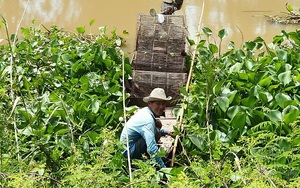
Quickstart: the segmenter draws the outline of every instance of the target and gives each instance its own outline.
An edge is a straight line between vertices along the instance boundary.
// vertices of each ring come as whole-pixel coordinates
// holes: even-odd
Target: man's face
[[[155,115],[156,116],[161,116],[165,110],[166,104],[166,102],[164,101],[154,101],[152,102],[148,102],[148,105],[152,111]]]

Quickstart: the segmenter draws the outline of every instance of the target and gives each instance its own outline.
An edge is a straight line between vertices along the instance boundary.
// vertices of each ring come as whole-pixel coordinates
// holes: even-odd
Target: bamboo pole
[[[186,85],[186,91],[188,94],[189,90],[189,86],[192,78],[193,69],[196,55],[197,45],[194,45],[194,46],[191,63],[189,71],[189,73]],[[175,156],[178,144],[179,139],[179,135],[176,135],[173,149],[172,153],[172,157],[170,166],[173,167],[175,162]],[[183,122],[184,110],[184,105],[182,105],[180,112],[179,124],[178,127],[181,133],[183,131],[182,120]],[[202,9],[199,21],[197,30],[200,31],[204,9],[205,4],[205,0],[203,0],[202,7]],[[196,43],[194,44],[198,44],[199,42],[199,36],[196,36]],[[186,101],[186,97],[184,97],[183,102]]]
[[[131,163],[129,143],[128,132],[126,117],[126,106],[125,101],[126,97],[125,90],[125,68],[124,53],[125,52],[121,51],[122,59],[122,95],[123,99],[122,103],[123,107],[123,115],[124,123],[126,131],[126,142],[127,156],[129,172],[130,182],[132,182],[132,174]]]

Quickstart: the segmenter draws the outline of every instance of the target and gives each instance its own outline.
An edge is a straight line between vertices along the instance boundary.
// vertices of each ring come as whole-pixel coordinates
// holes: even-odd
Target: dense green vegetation
[[[30,187],[51,185],[72,186],[84,187],[88,185],[85,181],[97,182],[104,181],[103,185],[110,179],[119,178],[117,169],[121,167],[122,162],[116,142],[111,139],[115,138],[116,128],[120,125],[119,117],[123,115],[122,101],[123,101],[121,80],[122,76],[122,62],[125,63],[125,75],[127,79],[131,72],[129,57],[123,57],[119,47],[123,42],[114,29],[110,34],[106,34],[106,27],[101,28],[97,36],[84,36],[85,29],[81,27],[77,28],[79,34],[66,32],[54,27],[45,32],[33,26],[29,28],[22,28],[22,35],[13,46],[15,34],[11,36],[9,44],[0,46],[0,97],[1,159],[1,184],[5,187]],[[90,173],[90,176],[82,170]]]
[[[130,61],[120,48],[124,42],[114,29],[109,34],[106,27],[100,28],[99,34],[86,35],[83,27],[77,28],[77,33],[70,33],[55,27],[45,31],[33,26],[29,28],[22,28],[22,36],[12,35],[8,37],[8,43],[0,46],[0,179],[0,186],[5,187],[163,187],[294,187],[300,184],[299,174],[300,156],[300,121],[299,117],[300,99],[299,89],[300,79],[300,32],[296,31],[288,33],[284,31],[273,39],[273,43],[267,46],[261,37],[251,41],[245,42],[242,49],[236,49],[233,42],[229,43],[225,53],[220,53],[219,44],[210,43],[213,32],[207,28],[203,28],[203,34],[199,43],[189,40],[189,44],[197,51],[195,59],[190,53],[187,59],[187,63],[194,61],[192,81],[188,92],[182,87],[182,106],[184,110],[183,132],[176,131],[180,136],[180,142],[175,160],[175,167],[158,170],[149,163],[133,159],[133,177],[130,182],[126,159],[119,152],[122,147],[119,141],[120,130],[123,125],[122,119],[124,112],[122,102],[130,95],[122,96],[122,62],[125,66],[125,80],[130,79],[131,72]],[[226,36],[226,30],[221,30],[217,34],[221,42]],[[135,108],[126,108],[127,118]],[[5,30],[5,20],[3,19],[1,28]]]
[[[183,94],[189,99],[185,102],[186,110],[184,119],[187,137],[183,142],[191,162],[188,166],[190,170],[187,177],[198,178],[198,185],[208,185],[215,187],[295,187],[299,184],[300,144],[299,113],[300,97],[299,93],[300,75],[300,31],[287,33],[283,30],[280,35],[273,37],[273,43],[267,46],[262,38],[258,37],[253,41],[245,42],[242,49],[235,49],[232,42],[228,45],[229,49],[226,53],[220,54],[216,45],[206,42],[210,40],[201,40],[197,47],[198,53],[194,73],[193,83],[190,87],[190,93]],[[208,38],[212,36],[212,31],[205,27],[203,31]],[[221,30],[218,34],[221,40],[226,36],[226,30]]]

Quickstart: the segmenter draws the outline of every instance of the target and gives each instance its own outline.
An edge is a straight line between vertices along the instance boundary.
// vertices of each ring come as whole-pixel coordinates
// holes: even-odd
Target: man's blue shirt
[[[148,151],[151,156],[156,154],[158,151],[158,147],[156,142],[155,135],[157,132],[155,125],[154,115],[152,111],[151,111],[149,107],[145,107],[143,108],[138,110],[127,122],[127,132],[125,128],[122,131],[120,139],[121,142],[126,143],[126,133],[128,132],[129,145],[130,149],[130,155],[132,156],[133,153],[135,149],[136,145],[135,146],[136,141],[142,137],[145,141],[147,146]],[[156,163],[157,162],[160,166],[161,168],[166,167],[163,161],[162,161],[161,157],[155,156]],[[165,130],[161,129],[160,132],[165,133]]]

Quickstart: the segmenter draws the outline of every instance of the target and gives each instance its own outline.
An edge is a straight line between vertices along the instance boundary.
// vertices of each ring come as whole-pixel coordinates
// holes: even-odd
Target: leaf
[[[276,110],[271,110],[267,112],[266,115],[272,122],[276,123],[282,121],[282,115],[280,111]]]
[[[234,129],[229,131],[228,130],[227,137],[230,141],[231,142],[232,142],[238,138],[239,136],[239,130],[238,129]]]
[[[229,119],[233,119],[238,112],[242,110],[240,106],[233,106],[229,107],[229,109],[227,111],[227,115],[231,118]]]
[[[231,104],[233,101],[236,95],[237,91],[238,90],[234,90],[234,91],[229,92],[226,94],[229,100],[229,104]]]
[[[290,151],[292,147],[291,143],[286,140],[286,138],[281,138],[278,143],[279,146],[281,146],[279,147],[283,149],[283,151]]]
[[[253,110],[253,112],[252,112],[255,117],[256,115],[256,117],[261,119],[261,121],[262,121],[265,115],[265,113],[260,110]]]
[[[117,40],[116,38],[116,42],[115,40],[117,46],[121,47],[120,46],[122,45],[122,41],[119,37]]]
[[[229,50],[230,50],[234,49],[235,45],[236,44],[232,41],[230,41],[227,46]]]
[[[172,169],[173,168],[162,168],[158,171],[165,173],[166,174],[170,174],[170,173]]]
[[[269,86],[271,83],[271,78],[269,77],[267,77],[265,78],[261,80],[260,80],[258,84],[263,87],[265,86]]]
[[[171,175],[175,175],[174,176],[179,174],[184,171],[185,167],[183,166],[179,167],[173,167],[171,171],[170,172]]]
[[[222,82],[218,82],[213,88],[213,93],[216,95],[218,95],[221,90],[222,86],[223,85],[225,81],[220,81]]]
[[[280,157],[276,160],[276,163],[283,165],[287,164],[286,163],[286,157],[284,156]]]
[[[34,135],[32,127],[29,127],[29,126],[23,129],[24,130],[19,131],[20,133],[27,136],[31,136]]]
[[[105,34],[107,30],[107,26],[101,26],[97,29],[99,29],[101,35],[105,35]]]
[[[287,124],[291,123],[297,120],[297,119],[299,115],[299,109],[295,106],[290,105],[288,106],[284,109],[282,115],[283,113],[283,121]]]
[[[187,39],[188,42],[190,46],[194,45],[195,43],[195,41],[191,39]]]
[[[85,27],[77,27],[76,29],[79,34],[84,34],[85,32]]]
[[[241,179],[241,176],[237,174],[232,174],[230,177],[231,181],[235,182]]]
[[[229,106],[229,99],[226,97],[217,97],[216,100],[217,104],[218,104],[223,112],[227,112],[226,111]]]
[[[254,96],[250,96],[248,97],[243,99],[242,102],[243,105],[249,107],[255,107],[253,106],[257,103],[258,99]]]
[[[242,134],[242,132],[243,132],[246,120],[246,114],[244,113],[238,112],[234,117],[231,122],[231,124],[232,124],[234,128],[238,128]]]
[[[291,5],[287,5],[286,7],[289,12],[290,10],[290,12],[294,10],[294,9]]]
[[[291,71],[285,71],[287,72],[280,73],[278,76],[279,81],[284,84],[285,87],[287,85],[292,81],[291,76]]]
[[[158,152],[155,154],[159,157],[164,157],[168,154],[167,153],[164,147],[160,147]]]
[[[91,102],[92,107],[92,111],[93,113],[97,113],[99,109],[100,105],[100,101],[98,100],[94,100],[94,98]]]
[[[10,40],[13,41],[18,41],[18,35],[14,34],[11,34]]]
[[[54,133],[57,135],[63,135],[69,131],[70,130],[66,128],[64,129],[60,129]]]
[[[102,103],[104,103],[108,100],[106,99],[109,99],[110,95],[105,95],[107,96],[102,96],[100,100],[101,100]]]
[[[227,36],[227,31],[224,29],[223,29],[218,32],[218,36],[222,39]]]
[[[293,40],[298,46],[300,43],[300,41],[298,32],[294,31],[296,32],[290,32],[288,35],[291,40]],[[300,8],[299,6],[298,12],[300,12]]]
[[[28,28],[21,28],[21,31],[25,37],[25,38],[29,37],[30,33],[30,29]],[[1,30],[1,26],[0,28]]]
[[[218,52],[218,47],[217,46],[213,44],[209,44],[209,49],[213,54]]]
[[[260,91],[259,93],[259,97],[262,101],[266,103],[271,101],[272,99],[273,101],[273,96],[268,92],[264,91]]]
[[[132,74],[132,68],[130,64],[125,64],[124,67],[125,72],[130,75]]]
[[[86,133],[86,134],[91,142],[94,143],[95,143],[99,135],[97,132],[93,131],[90,131]]]
[[[101,126],[101,127],[105,125],[106,122],[105,121],[104,117],[100,115],[96,120],[97,125]]]
[[[205,27],[202,29],[204,33],[208,36],[212,35],[212,33],[211,29],[210,29],[206,27]]]
[[[204,138],[202,138],[204,137],[198,134],[193,134],[195,135],[190,135],[189,138],[193,144],[197,146],[200,150],[203,150],[205,147],[206,143]]]
[[[284,62],[287,62],[288,57],[288,53],[285,51],[281,49],[277,49],[279,50],[276,50],[276,53],[279,59],[280,60]]]
[[[241,50],[237,50],[236,53],[237,58],[240,60],[244,60],[246,57],[245,53]]]
[[[259,92],[261,89],[261,87],[257,85],[256,85],[252,87],[251,87],[248,95],[251,96],[256,96],[254,97],[259,98]]]
[[[246,42],[245,41],[244,46],[246,49],[251,51],[252,50],[256,47],[256,43],[252,41],[248,42]]]
[[[91,26],[94,24],[95,20],[94,19],[90,21],[89,24]]]
[[[254,41],[257,42],[264,42],[264,39],[259,36],[257,37],[256,37]]]
[[[71,147],[71,142],[69,138],[67,136],[63,136],[59,141],[59,146],[63,147],[61,148],[70,149]]]
[[[162,180],[164,176],[164,173],[163,173],[159,171],[157,171],[155,176],[155,180],[158,182]],[[162,167],[162,169],[163,169],[163,168]]]
[[[240,71],[243,65],[242,63],[235,63],[234,65],[230,67],[229,72],[229,73],[238,72]]]
[[[126,113],[130,114],[134,112],[138,109],[138,106],[128,106],[130,107],[126,107]],[[175,114],[176,110],[177,109],[181,109],[179,108],[173,108],[172,113]]]
[[[218,130],[214,130],[210,132],[210,139],[215,141],[228,142],[228,139],[226,138],[226,134]]]
[[[248,74],[247,73],[239,72],[238,74],[240,79],[243,80],[247,81],[248,79]]]
[[[60,102],[61,100],[58,95],[54,92],[51,92],[49,98],[50,101],[53,102]]]
[[[277,103],[281,108],[285,108],[286,106],[285,107],[285,102],[291,100],[291,97],[290,99],[289,95],[282,93],[278,93],[275,97],[275,99]]]

